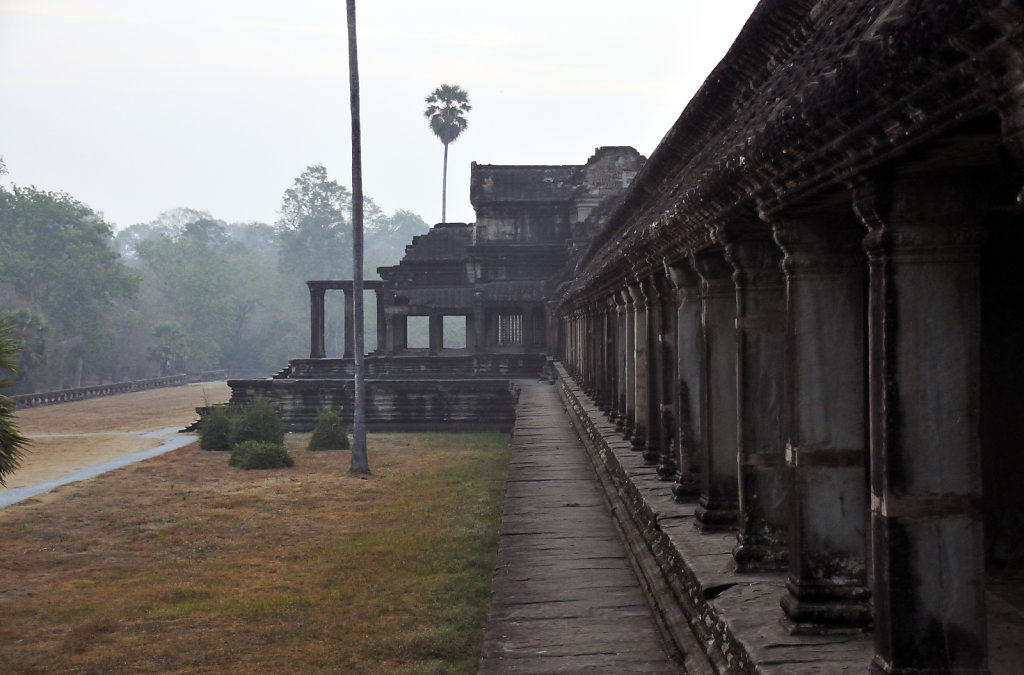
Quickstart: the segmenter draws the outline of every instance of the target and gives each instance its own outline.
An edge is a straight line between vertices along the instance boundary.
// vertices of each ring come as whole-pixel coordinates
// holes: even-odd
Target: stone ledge
[[[694,526],[694,502],[675,503],[670,483],[659,480],[656,472],[620,435],[560,365],[556,365],[559,393],[597,471],[644,588],[666,636],[684,656],[689,673],[809,673],[866,672],[873,656],[873,645],[870,633],[826,635],[791,635],[783,625],[779,599],[784,595],[785,573],[736,573],[731,554],[736,536],[732,533],[701,534]]]

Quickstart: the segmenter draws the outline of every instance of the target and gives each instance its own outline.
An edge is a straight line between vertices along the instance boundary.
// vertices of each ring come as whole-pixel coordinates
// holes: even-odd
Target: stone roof
[[[1015,74],[1000,66],[1007,52],[1022,52],[1024,12],[1019,4],[946,0],[762,0],[725,58],[717,65],[635,179],[629,192],[584,256],[576,289],[591,288],[636,269],[659,264],[666,251],[685,248],[709,238],[708,225],[742,214],[771,216],[789,205],[822,194],[886,159],[900,155],[973,119],[993,112],[1000,98],[1017,85]]]
[[[472,226],[461,223],[438,224],[425,234],[414,237],[411,244],[407,246],[403,261],[415,262],[454,261],[463,261],[467,259],[467,247],[471,244],[472,232]]]

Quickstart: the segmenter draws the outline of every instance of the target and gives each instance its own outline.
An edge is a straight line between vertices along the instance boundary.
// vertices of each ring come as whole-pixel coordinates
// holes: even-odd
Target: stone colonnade
[[[692,502],[700,531],[734,530],[736,572],[779,570],[789,573],[779,615],[794,632],[874,628],[876,672],[986,672],[985,570],[979,417],[981,317],[980,253],[988,204],[984,182],[967,173],[887,173],[851,181],[848,187],[811,205],[750,212],[723,222],[710,222],[687,243],[623,271],[620,284],[580,290],[562,305],[566,368],[684,504]]]
[[[379,353],[392,355],[400,353],[408,348],[408,316],[428,316],[429,354],[438,355],[444,348],[444,318],[454,316],[464,317],[466,324],[466,349],[475,353],[494,351],[499,348],[542,351],[547,343],[550,354],[554,349],[554,330],[549,330],[549,324],[554,325],[549,309],[539,303],[506,303],[502,305],[488,305],[478,298],[470,310],[445,311],[437,308],[419,308],[423,314],[412,312],[407,305],[396,305],[391,299],[391,293],[381,280],[364,281],[364,290],[376,292],[376,331]],[[314,280],[306,282],[310,293],[310,359],[326,359],[325,325],[325,299],[327,290],[341,290],[344,294],[344,337],[343,358],[354,357],[353,284],[352,280]]]
[[[325,328],[326,321],[325,306],[326,290],[342,290],[344,294],[344,345],[343,358],[352,358],[354,354],[354,320],[353,283],[350,279],[346,281],[330,280],[314,280],[306,282],[310,295],[310,359],[321,359],[326,357]],[[385,335],[385,324],[384,305],[381,295],[383,283],[375,280],[363,281],[364,290],[375,292],[377,301],[377,336]]]

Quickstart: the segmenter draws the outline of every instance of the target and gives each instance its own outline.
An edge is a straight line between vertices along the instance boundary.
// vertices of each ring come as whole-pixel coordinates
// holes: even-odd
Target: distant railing
[[[47,405],[83,400],[97,397],[134,392],[157,388],[178,386],[191,382],[226,379],[226,371],[208,371],[203,373],[183,374],[147,379],[96,385],[52,391],[9,396],[15,403],[17,410]]]

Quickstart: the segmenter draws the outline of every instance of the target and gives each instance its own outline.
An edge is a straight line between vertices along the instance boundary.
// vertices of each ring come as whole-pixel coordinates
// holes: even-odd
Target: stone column
[[[736,313],[736,296],[731,266],[725,261],[722,248],[715,246],[696,253],[691,262],[701,279],[701,315],[703,347],[700,387],[703,395],[701,430],[706,450],[701,468],[701,492],[695,512],[698,528],[703,532],[735,528],[738,516],[737,458]]]
[[[586,309],[581,307],[578,311],[577,322],[577,343],[578,353],[577,364],[578,374],[577,378],[579,381],[581,389],[586,389],[587,363],[588,354],[586,341],[587,333],[586,327],[587,323]]]
[[[429,315],[428,320],[428,325],[429,355],[435,355],[439,354],[443,347],[443,315],[436,311],[432,311]]]
[[[629,409],[627,392],[630,380],[627,367],[629,363],[628,352],[630,348],[629,334],[629,313],[630,293],[624,289],[620,289],[614,294],[615,302],[615,310],[618,321],[616,329],[618,333],[617,350],[615,361],[615,367],[619,374],[618,381],[618,416],[615,420],[615,429],[621,432],[625,431],[629,413]]]
[[[383,348],[386,354],[396,354],[395,341],[395,330],[393,313],[385,311],[383,321],[384,319],[384,339]]]
[[[581,377],[581,354],[582,350],[580,342],[580,336],[581,332],[580,328],[581,316],[580,310],[577,308],[572,311],[570,315],[571,325],[571,349],[572,353],[571,372],[578,381]]]
[[[344,345],[343,358],[354,358],[354,292],[352,287],[343,288],[344,300]]]
[[[646,431],[645,443],[642,451],[645,462],[651,465],[658,465],[662,452],[661,419],[661,394],[662,388],[660,342],[661,302],[657,284],[652,274],[640,286],[646,308],[645,317],[645,331],[647,347],[644,357],[644,363],[647,379],[645,398],[646,416],[644,424]]]
[[[621,380],[621,370],[619,364],[619,352],[621,337],[619,331],[620,319],[617,293],[612,293],[606,297],[607,327],[608,339],[607,354],[609,371],[608,412],[609,422],[616,423],[619,418],[620,412],[619,407],[620,403],[619,388]]]
[[[651,343],[656,355],[653,361],[657,370],[657,387],[656,385],[658,443],[657,472],[660,479],[672,482],[676,477],[677,464],[676,421],[676,413],[673,407],[675,384],[675,324],[676,314],[674,292],[662,265],[653,275],[652,288],[655,294],[656,309],[652,319],[653,337]]]
[[[520,332],[520,344],[523,351],[528,351],[534,340],[534,331],[532,306],[526,305],[519,309],[519,313],[521,317]]]
[[[474,337],[474,347],[473,351],[476,353],[484,353],[488,351],[488,347],[486,339],[486,311],[482,296],[481,290],[474,290],[473,317],[472,321]]]
[[[703,400],[701,371],[703,366],[703,338],[701,320],[700,278],[687,260],[666,267],[667,272],[675,290],[676,324],[675,370],[673,376],[675,381],[673,414],[676,420],[676,441],[678,450],[676,460],[678,466],[676,483],[672,488],[677,501],[685,501],[700,495],[700,467],[704,451],[702,429],[700,422],[703,412]]]
[[[408,315],[396,313],[393,317],[392,321],[395,340],[395,353],[406,350],[408,345]]]
[[[592,397],[593,391],[592,385],[593,367],[593,349],[592,338],[593,338],[591,306],[587,304],[582,311],[580,336],[581,340],[582,356],[581,362],[582,370],[582,388],[585,394]]]
[[[387,335],[387,322],[385,314],[383,287],[377,285],[374,289],[376,303],[376,350],[380,353],[386,353]]]
[[[626,404],[625,411],[626,415],[623,426],[623,439],[632,441],[636,418],[636,394],[635,343],[635,332],[636,312],[631,286],[627,286],[620,293],[623,299],[626,310],[624,355],[625,365],[624,369],[626,382],[624,387]]]
[[[584,340],[585,332],[584,325],[585,317],[583,309],[576,309],[575,318],[575,348],[576,352],[575,365],[578,379],[582,381],[585,370],[584,364],[585,356],[585,347]]]
[[[325,358],[325,288],[312,282],[307,282],[310,294],[310,358]]]
[[[615,361],[615,328],[617,320],[615,304],[612,296],[606,296],[603,301],[603,316],[602,329],[604,337],[603,353],[602,358],[604,364],[605,374],[603,389],[604,410],[610,421],[615,421],[617,408],[616,382],[618,374]]]
[[[600,306],[595,302],[591,302],[588,307],[589,312],[587,334],[588,343],[590,376],[589,385],[589,394],[600,409],[600,384],[602,373],[600,358],[601,337],[600,332]]]
[[[634,424],[631,442],[633,450],[642,452],[646,448],[649,430],[650,407],[649,402],[650,378],[648,355],[648,310],[641,283],[639,282],[628,286],[633,303],[634,313],[633,370],[634,398]]]
[[[833,211],[790,212],[772,219],[775,239],[784,252],[783,267],[786,280],[786,462],[790,483],[789,577],[781,604],[794,632],[835,627],[866,627],[871,621],[866,561],[867,499],[867,399],[865,286],[867,266],[861,243],[864,228],[855,218],[851,207],[838,207]]]
[[[569,373],[576,374],[577,351],[576,346],[576,314],[574,309],[567,314],[566,319],[567,345],[566,349],[567,361],[566,365]]]
[[[989,195],[982,177],[937,174],[917,177],[880,176],[855,188],[855,205],[869,232],[865,241],[869,262],[869,404],[871,471],[871,525],[875,653],[871,670],[878,673],[985,673],[987,653],[979,428],[980,316],[979,249],[984,237],[980,224]]]
[[[733,552],[739,571],[784,569],[787,563],[788,483],[785,462],[783,427],[785,329],[785,288],[781,265],[781,251],[773,240],[769,226],[751,217],[721,225],[715,229],[715,237],[724,247],[726,258],[733,267],[736,297],[737,405],[739,480],[739,521],[738,542]]]

